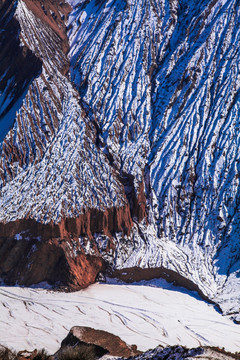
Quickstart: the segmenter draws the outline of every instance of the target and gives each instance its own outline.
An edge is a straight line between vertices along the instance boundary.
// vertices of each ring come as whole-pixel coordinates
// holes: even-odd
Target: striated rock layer
[[[238,316],[240,302],[239,193],[239,172],[240,26],[240,9],[238,0],[185,1],[149,0],[89,0],[49,1],[19,0],[14,2],[0,1],[3,29],[1,43],[5,50],[0,57],[1,95],[1,115],[0,124],[3,136],[0,148],[0,215],[1,243],[0,257],[4,259],[0,274],[6,281],[30,284],[39,281],[62,282],[75,288],[92,283],[106,262],[115,269],[133,268],[166,269],[176,272],[196,285],[205,296],[219,304],[223,312]],[[9,38],[13,44],[19,64],[14,59],[6,63],[6,54]],[[24,271],[15,270],[19,258],[25,259]],[[54,247],[54,255],[48,269],[46,256]],[[46,269],[37,275],[39,265]],[[23,70],[28,63],[27,75]]]
[[[41,71],[42,64],[39,58],[36,57],[28,47],[20,44],[19,34],[20,32],[20,25],[13,15],[16,10],[16,2],[8,0],[0,1],[0,25],[1,31],[0,44],[1,48],[0,57],[0,120],[1,128],[0,141],[2,141],[9,130],[14,120],[16,109],[15,104],[20,106],[21,102],[25,95],[26,89],[34,77],[38,75]]]

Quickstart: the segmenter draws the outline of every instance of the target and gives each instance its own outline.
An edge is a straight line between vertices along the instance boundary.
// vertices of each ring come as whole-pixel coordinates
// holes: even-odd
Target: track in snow
[[[129,344],[136,344],[140,350],[146,350],[155,347],[160,344],[164,346],[169,345],[181,344],[190,347],[196,347],[200,345],[218,346],[223,347],[233,352],[240,350],[240,327],[221,315],[210,305],[199,299],[195,293],[188,292],[181,288],[177,288],[161,280],[157,280],[157,287],[151,287],[152,282],[145,282],[145,286],[135,285],[95,284],[84,290],[73,293],[62,293],[41,289],[35,289],[12,287],[0,287],[0,305],[1,309],[0,328],[0,343],[12,347],[17,350],[39,348],[45,347],[51,353],[56,351],[72,326],[88,326],[107,331],[119,336]]]

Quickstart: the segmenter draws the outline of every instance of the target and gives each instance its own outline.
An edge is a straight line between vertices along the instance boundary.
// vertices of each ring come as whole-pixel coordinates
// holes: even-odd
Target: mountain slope
[[[27,257],[23,244],[31,239],[38,250],[39,238],[69,243],[64,249],[67,259],[76,249],[73,262],[78,264],[77,256],[93,256],[108,262],[115,268],[145,267],[149,268],[164,267],[175,271],[194,282],[206,296],[218,302],[224,312],[237,314],[239,310],[239,174],[239,103],[240,73],[239,69],[240,9],[238,0],[191,1],[117,0],[100,1],[96,0],[85,1],[69,0],[69,4],[57,1],[37,2],[33,0],[15,1],[14,18],[21,30],[19,37],[21,42],[42,65],[41,73],[30,75],[34,78],[25,95],[25,88],[21,90],[22,105],[18,105],[15,99],[12,106],[18,109],[13,127],[1,143],[1,180],[0,217],[2,233],[1,248],[11,242],[12,250],[22,246],[22,252]],[[5,281],[19,281],[16,274],[12,279],[6,264],[1,273]],[[84,266],[80,269],[76,270],[84,280]],[[31,221],[36,221],[38,230],[34,232]],[[99,263],[92,279],[103,266]],[[73,261],[66,261],[71,268]]]
[[[211,296],[211,292],[221,292],[228,285],[239,288],[239,283],[232,273],[239,269],[238,212],[238,158],[239,138],[238,133],[240,72],[239,67],[239,3],[234,1],[193,2],[189,4],[183,1],[169,3],[164,1],[157,3],[149,1],[135,2],[92,2],[78,5],[70,18],[70,67],[72,78],[77,85],[82,97],[98,115],[101,139],[120,170],[134,176],[135,192],[141,191],[139,184],[144,176],[148,207],[148,222],[152,227],[143,226],[140,240],[135,230],[133,236],[137,237],[140,244],[131,256],[120,256],[119,268],[125,260],[125,266],[167,266],[191,278]],[[227,274],[232,281],[225,283]]]

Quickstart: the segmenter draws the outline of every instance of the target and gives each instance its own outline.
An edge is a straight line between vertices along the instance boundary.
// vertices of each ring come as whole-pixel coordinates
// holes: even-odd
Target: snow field
[[[61,342],[72,326],[87,326],[107,331],[119,336],[128,344],[136,344],[141,351],[156,347],[159,344],[163,346],[180,344],[189,347],[196,347],[200,345],[219,346],[233,352],[240,351],[240,327],[216,311],[213,306],[203,301],[193,292],[188,292],[182,288],[178,288],[162,280],[157,282],[157,287],[152,287],[153,282],[144,282],[145,286],[139,285],[95,284],[86,289],[73,293],[63,293],[42,289],[11,287],[0,287],[0,305],[1,309],[0,328],[0,343],[18,350],[40,348],[44,347],[52,354],[60,347]]]

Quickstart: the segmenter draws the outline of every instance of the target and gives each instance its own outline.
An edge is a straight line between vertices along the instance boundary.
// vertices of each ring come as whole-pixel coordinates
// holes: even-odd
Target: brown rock
[[[62,49],[65,54],[68,52],[69,48],[67,35],[66,30],[65,20],[67,20],[68,15],[72,9],[70,5],[66,2],[62,1],[50,0],[24,0],[27,6],[34,14],[38,18],[44,23],[48,25],[59,37],[62,41]]]
[[[102,330],[98,330],[88,327],[74,326],[70,331],[67,337],[62,341],[61,348],[68,346],[74,346],[80,344],[92,344],[100,347],[107,350],[108,354],[114,356],[127,357],[136,355],[141,353],[134,344],[132,347],[128,345],[122,340],[117,336],[110,333]]]
[[[104,213],[93,209],[88,211],[76,218],[64,219],[58,224],[51,223],[47,224],[43,224],[31,219],[26,220],[24,219],[4,224],[0,223],[0,277],[4,280],[6,284],[18,284],[27,286],[45,281],[51,284],[57,284],[72,290],[76,290],[86,287],[94,282],[99,272],[105,271],[105,263],[100,254],[92,236],[97,232],[108,235],[111,239],[112,232],[120,232],[129,233],[132,226],[132,222],[128,207],[107,209]],[[79,236],[84,236],[92,245],[91,255],[85,253],[79,240]],[[110,239],[109,249],[115,247]]]
[[[18,352],[17,356],[18,360],[32,360],[36,357],[37,353],[37,349],[33,350],[35,351],[28,351],[26,350]]]
[[[74,255],[72,249],[74,244],[67,240],[63,241],[55,239],[40,242],[35,239],[28,240],[24,239],[20,240],[16,240],[13,238],[3,240],[1,237],[0,244],[0,277],[9,285],[16,283],[27,286],[45,281],[51,284],[67,287],[71,290],[75,290],[86,287],[95,281],[97,274],[104,269],[104,261],[98,256],[93,256],[84,254],[79,246]]]

